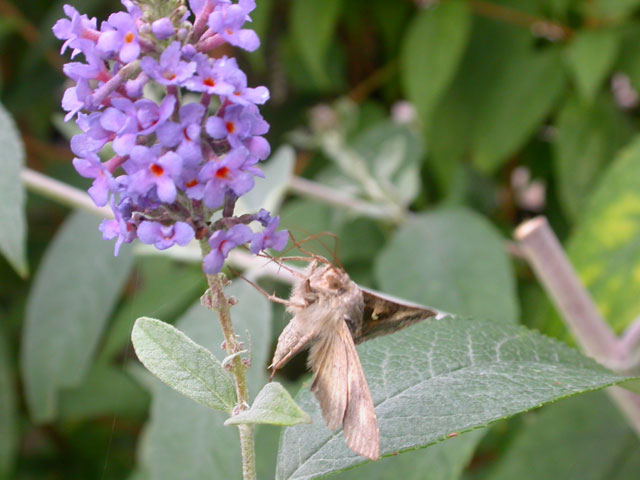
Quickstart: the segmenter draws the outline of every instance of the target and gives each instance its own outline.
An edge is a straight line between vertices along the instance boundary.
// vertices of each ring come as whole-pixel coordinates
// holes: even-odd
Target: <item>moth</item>
[[[357,286],[343,269],[335,266],[322,257],[314,255],[307,268],[299,277],[293,287],[288,301],[278,299],[287,306],[287,311],[294,316],[279,336],[275,353],[270,367],[273,374],[304,348],[309,348],[308,364],[314,374],[311,390],[319,402],[324,420],[330,429],[335,430],[342,425],[345,441],[348,447],[359,455],[375,460],[379,458],[379,433],[373,402],[355,345],[379,336],[388,334],[428,318],[437,316],[437,312],[421,306],[392,300]]]

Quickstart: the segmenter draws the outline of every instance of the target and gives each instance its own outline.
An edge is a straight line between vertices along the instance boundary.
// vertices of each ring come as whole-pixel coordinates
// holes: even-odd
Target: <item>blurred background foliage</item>
[[[509,240],[517,223],[536,214],[546,214],[602,312],[619,334],[640,314],[640,0],[258,0],[253,24],[263,41],[262,49],[240,58],[250,71],[251,85],[267,84],[273,97],[262,113],[272,126],[269,137],[276,155],[264,165],[268,180],[248,202],[269,202],[298,239],[326,230],[338,235],[337,257],[354,279],[365,285],[457,313],[519,323],[572,343],[554,308]],[[214,448],[234,433],[200,407],[147,377],[137,366],[128,340],[133,319],[142,314],[176,322],[193,338],[217,352],[216,334],[190,308],[205,287],[197,263],[126,254],[114,262],[111,245],[100,241],[95,218],[75,216],[61,227],[70,210],[32,192],[27,198],[29,278],[19,278],[8,262],[0,260],[0,479],[108,479],[237,478],[237,453]],[[459,455],[437,446],[388,460],[393,468],[379,468],[376,478],[562,478],[615,479],[638,478],[640,442],[603,394],[591,394],[499,423],[471,440],[455,439]],[[65,86],[57,44],[50,30],[66,2],[101,20],[121,6],[114,0],[56,1],[0,0],[0,100],[16,123],[25,146],[27,167],[83,189],[88,184],[74,172],[67,140],[71,131],[61,122],[60,99]],[[272,345],[287,318],[258,295],[240,321],[253,328],[254,367],[261,382]],[[260,478],[272,478],[279,431],[268,426],[257,433]],[[284,371],[285,378],[295,387],[305,367],[301,359]],[[335,251],[329,237],[309,245],[327,256]],[[287,287],[267,278],[262,287],[287,295]],[[235,286],[241,299],[256,294],[241,284]],[[86,262],[75,269],[60,250]],[[356,469],[343,478],[358,478]]]

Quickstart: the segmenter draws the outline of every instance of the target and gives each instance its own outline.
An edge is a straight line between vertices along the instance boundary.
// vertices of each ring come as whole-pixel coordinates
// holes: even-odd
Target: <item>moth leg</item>
[[[279,303],[288,306],[292,306],[298,308],[304,308],[307,306],[303,304],[298,304],[285,299],[283,299],[273,294],[268,293],[254,282],[243,277],[243,279],[256,289],[260,293],[264,295],[267,299],[275,303]]]

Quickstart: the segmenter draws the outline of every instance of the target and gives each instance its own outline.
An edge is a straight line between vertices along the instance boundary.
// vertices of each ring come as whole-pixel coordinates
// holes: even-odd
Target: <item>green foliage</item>
[[[492,474],[488,476],[488,480],[507,480],[516,478],[526,480],[545,478],[553,479],[616,480],[635,479],[640,469],[640,442],[636,434],[603,393],[593,393],[561,402],[535,415],[524,430],[517,435],[509,449]],[[571,462],[566,462],[567,458],[571,458]]]
[[[515,285],[512,269],[503,247],[504,240],[483,218],[469,210],[441,210],[422,215],[412,220],[399,229],[378,257],[375,267],[376,277],[382,291],[457,314],[483,318],[491,318],[499,322],[516,323],[518,316],[518,308],[515,296]]]
[[[428,321],[399,332],[364,343],[358,350],[376,408],[380,432],[381,456],[423,447],[446,438],[450,433],[467,431],[565,397],[618,383],[624,378],[611,373],[578,352],[532,331],[495,321],[447,317]],[[276,479],[312,478],[362,463],[364,459],[349,451],[345,445],[340,430],[331,432],[323,422],[316,402],[308,390],[304,388],[296,399],[301,408],[311,414],[313,425],[292,427],[285,430],[281,441]]]
[[[283,426],[291,426],[303,423],[311,423],[311,419],[308,414],[301,410],[284,387],[280,383],[274,382],[266,384],[258,394],[251,406],[250,409],[232,417],[225,421],[225,425],[252,424],[263,424]]]
[[[99,222],[90,214],[78,213],[70,216],[51,243],[37,272],[27,302],[21,348],[21,370],[25,385],[26,399],[33,419],[40,422],[55,420],[58,409],[57,395],[60,389],[78,386],[88,371],[102,332],[131,269],[132,257],[127,249],[122,249],[118,258],[113,258],[113,246],[101,240],[97,227]]]
[[[356,480],[364,478],[374,480],[394,480],[400,478],[404,480],[454,480],[459,478],[471,459],[478,444],[485,433],[486,429],[477,429],[433,445],[428,448],[406,452],[399,456],[392,456],[383,458],[375,462],[365,464],[356,469],[343,472],[333,477],[340,480]]]
[[[467,2],[456,0],[438,4],[430,9],[426,9],[413,19],[405,36],[405,41],[401,55],[403,81],[408,98],[414,103],[423,121],[428,125],[434,108],[454,74],[466,46],[469,34],[471,17]]]
[[[235,391],[231,378],[224,370],[220,362],[205,348],[195,343],[184,334],[172,326],[158,320],[143,317],[136,320],[132,332],[132,340],[137,356],[149,371],[172,388],[186,396],[212,409],[231,412],[235,402]]]
[[[568,252],[582,279],[598,304],[599,309],[616,331],[620,332],[636,318],[640,307],[640,300],[636,294],[640,285],[640,188],[640,139],[636,138],[633,143],[624,149],[600,180],[587,205],[568,244]]]
[[[224,426],[224,422],[229,416],[225,413],[213,411],[174,391],[145,372],[137,373],[152,395],[151,416],[138,452],[142,463],[153,479],[166,480],[181,478],[188,480],[199,480],[209,478],[214,471],[222,478],[239,479],[241,474],[240,452],[237,428]],[[248,372],[248,386],[252,400],[267,380],[266,368],[271,326],[271,314],[268,301],[248,284],[240,281],[229,286],[228,293],[235,296],[240,302],[231,309],[236,331],[252,352],[252,364]],[[191,339],[217,355],[220,362],[224,357],[224,353],[220,346],[224,338],[213,313],[197,303],[176,323],[176,327]],[[272,446],[257,444],[257,454],[260,459],[264,450],[269,450]]]
[[[0,103],[0,151],[2,155],[0,162],[0,251],[7,259],[16,271],[23,277],[27,275],[28,271],[25,248],[26,226],[26,220],[24,210],[25,194],[20,177],[21,171],[24,165],[24,148],[15,125],[10,115]]]
[[[2,331],[0,331],[0,429],[3,433],[0,437],[0,478],[8,477],[13,468],[15,454],[17,450],[18,442],[17,401],[12,383],[13,383],[9,349],[6,340]]]

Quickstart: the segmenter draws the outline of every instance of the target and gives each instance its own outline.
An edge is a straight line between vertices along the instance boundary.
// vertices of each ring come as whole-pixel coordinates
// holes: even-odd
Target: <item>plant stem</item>
[[[206,275],[209,287],[207,307],[217,312],[225,340],[225,351],[230,355],[238,352],[243,349],[236,337],[231,320],[230,309],[232,304],[226,296],[224,290],[225,279],[223,274]],[[252,425],[238,425],[241,446],[243,475],[244,480],[256,480],[254,429]],[[238,404],[234,410],[234,415],[248,409],[248,393],[245,374],[247,369],[240,356],[235,356],[231,361],[231,372],[235,381],[237,400]],[[209,253],[210,247],[204,239],[201,243],[202,257]]]
[[[622,370],[620,344],[615,334],[600,314],[593,300],[581,283],[559,241],[550,227],[545,217],[537,217],[524,223],[517,228],[514,235],[519,242],[522,250],[540,281],[560,312],[563,319],[586,354],[614,370]],[[610,387],[607,392],[627,418],[636,433],[640,436],[640,396],[619,387]]]

